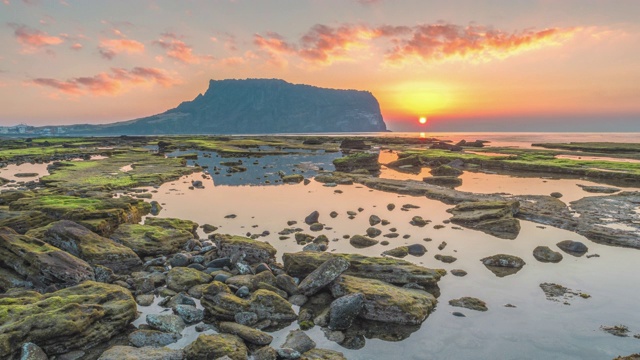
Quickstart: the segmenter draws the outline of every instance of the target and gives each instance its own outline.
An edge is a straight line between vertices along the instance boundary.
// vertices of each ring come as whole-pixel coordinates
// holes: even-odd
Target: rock
[[[278,355],[277,351],[273,348],[269,346],[264,346],[253,352],[252,355],[254,360],[277,360],[278,356]]]
[[[239,312],[234,315],[234,319],[236,323],[243,325],[250,326],[256,324],[258,321],[258,315],[252,312]]]
[[[371,215],[369,218],[369,222],[370,226],[374,226],[380,223],[381,221],[380,217],[379,217],[375,215]]]
[[[412,244],[407,247],[408,249],[408,253],[413,256],[417,256],[418,257],[424,255],[427,251],[426,247],[424,245],[420,244]]]
[[[245,261],[252,263],[269,262],[270,259],[273,259],[277,251],[269,243],[253,240],[248,238],[237,236],[216,236],[216,242],[218,250],[218,256],[223,257],[230,257],[235,254],[240,253],[246,254]]]
[[[336,351],[332,350],[322,349],[315,348],[302,354],[299,360],[347,360],[343,353]]]
[[[289,295],[295,295],[299,293],[298,286],[295,280],[290,276],[286,274],[281,274],[276,276],[276,286],[285,291]]]
[[[349,268],[350,265],[348,261],[339,257],[333,257],[324,262],[308,275],[304,279],[299,285],[298,288],[299,292],[306,296],[310,296],[316,293],[333,281],[345,271]]]
[[[387,204],[387,208],[390,212],[391,211],[395,209],[395,204],[391,203]]]
[[[330,217],[332,218],[336,218],[338,215],[339,214],[335,211],[331,211],[330,213]]]
[[[378,153],[356,152],[343,157],[332,160],[337,172],[351,172],[355,170],[364,169],[371,173],[378,173],[380,170],[380,165],[378,161]]]
[[[181,267],[177,267],[170,270],[167,275],[167,286],[168,288],[177,292],[186,291],[193,286],[208,283],[212,281],[212,277],[205,273],[194,269]]]
[[[339,257],[348,261],[350,265],[344,274],[367,278],[378,279],[389,283],[402,285],[408,283],[416,283],[427,288],[435,287],[443,272],[422,267],[403,260],[379,257],[369,257],[357,254],[344,254],[299,252],[297,253],[287,253],[283,254],[283,261],[285,271],[292,276],[301,277],[305,277],[320,266],[324,262],[335,257]]]
[[[533,251],[533,255],[538,261],[543,262],[548,262],[557,263],[561,261],[564,257],[558,252],[552,251],[549,247],[545,246],[537,246]]]
[[[199,237],[197,231],[198,227],[199,227],[198,223],[188,220],[181,219],[175,218],[168,218],[146,217],[144,223],[144,225],[158,226],[167,229],[171,229],[180,230],[188,232],[192,234],[193,238],[197,239]]]
[[[310,230],[313,231],[320,231],[324,229],[324,225],[316,222],[317,223],[313,223],[310,227]]]
[[[333,330],[344,330],[350,327],[363,308],[364,304],[364,295],[360,293],[356,293],[343,296],[333,301],[330,306],[329,328]]]
[[[507,239],[514,239],[518,236],[520,229],[519,221],[514,216],[518,213],[520,203],[517,201],[481,201],[477,202],[466,202],[458,204],[454,208],[449,210],[454,216],[449,220],[453,223],[473,229],[479,230],[497,237]]]
[[[451,188],[454,188],[462,185],[462,179],[454,176],[434,176],[430,177],[423,177],[423,181],[428,184],[434,185]]]
[[[413,325],[421,324],[427,317],[430,312],[436,305],[436,300],[434,296],[426,292],[418,290],[400,288],[383,282],[378,280],[359,278],[347,275],[341,275],[330,287],[332,295],[337,298],[347,295],[361,293],[364,297],[364,306],[359,316],[364,319],[391,323]]]
[[[185,267],[189,265],[191,258],[192,257],[188,254],[183,253],[180,253],[176,254],[171,258],[170,263],[172,267]]]
[[[104,237],[100,236],[83,226],[71,221],[66,220],[62,220],[50,224],[44,227],[28,231],[26,235],[34,237],[69,253],[85,261],[93,266],[100,265],[107,267],[117,273],[123,273],[130,272],[136,267],[142,265],[140,258],[129,248]]]
[[[154,295],[149,294],[147,295],[140,295],[136,296],[136,302],[141,306],[149,306],[153,303],[155,299]]]
[[[119,286],[90,281],[86,281],[79,285],[43,295],[32,291],[20,291],[12,293],[10,297],[0,297],[0,358],[8,358],[19,353],[21,344],[28,342],[37,343],[48,355],[57,355],[109,340],[112,336],[121,333],[136,316],[136,303],[129,291]]]
[[[366,150],[371,149],[371,145],[367,145],[364,141],[365,140],[357,139],[352,139],[346,138],[341,142],[340,147],[340,149],[346,149],[353,150],[351,149],[360,150]]]
[[[458,312],[452,312],[452,315],[458,317],[466,317],[466,315],[462,314],[464,313]]]
[[[290,304],[280,296],[271,291],[263,289],[259,289],[255,291],[246,299],[239,298],[233,294],[227,285],[214,281],[204,289],[201,302],[208,315],[221,320],[234,320],[235,314],[241,312],[254,312],[258,317],[259,321],[266,319],[274,321],[290,322],[295,320],[297,317]]]
[[[441,261],[445,263],[452,263],[458,260],[457,259],[457,258],[447,255],[446,255],[437,254],[433,257],[437,260]]]
[[[303,175],[299,174],[292,174],[290,175],[282,176],[281,179],[283,183],[299,183],[304,181],[305,180]]]
[[[12,228],[0,228],[0,270],[4,269],[16,281],[26,281],[25,285],[29,284],[33,287],[43,289],[52,284],[67,286],[75,285],[85,280],[94,280],[94,272],[90,265],[84,261],[66,252],[37,239],[16,233]]]
[[[161,306],[170,308],[174,308],[178,305],[186,305],[195,306],[196,302],[191,298],[183,293],[177,293],[179,294],[172,295],[162,300],[159,304]]]
[[[184,360],[184,354],[183,350],[175,350],[164,347],[160,348],[148,347],[137,348],[129,346],[113,346],[103,353],[97,360]]]
[[[163,208],[157,201],[154,200],[150,202],[150,214],[154,216],[160,215],[159,214]]]
[[[247,348],[241,339],[234,335],[228,334],[217,334],[211,335],[201,334],[198,338],[184,349],[185,354],[187,359],[192,360],[205,360],[221,358],[227,356],[233,360],[246,360],[248,357]]]
[[[280,348],[276,350],[279,359],[292,360],[299,359],[302,355],[297,351],[293,349],[287,348]]]
[[[627,326],[623,325],[617,325],[613,326],[602,326],[599,328],[603,331],[615,336],[622,337],[628,337],[629,330]]]
[[[246,286],[242,286],[236,291],[235,295],[241,298],[245,298],[249,296],[250,295],[250,291],[248,287]]]
[[[226,333],[236,335],[245,341],[252,344],[257,345],[269,345],[273,341],[273,337],[266,333],[256,329],[247,326],[232,322],[219,322],[218,328],[221,333]]]
[[[173,308],[174,312],[187,324],[192,324],[200,322],[204,319],[204,311],[195,307],[196,306],[180,304]]]
[[[319,213],[318,211],[314,211],[311,213],[306,217],[305,218],[305,222],[307,225],[311,225],[315,223],[318,223],[319,217]]]
[[[498,277],[502,277],[515,274],[526,264],[522,259],[516,256],[503,254],[498,254],[492,256],[481,259],[481,262],[491,271]]]
[[[219,228],[210,224],[205,224],[201,226],[203,227],[202,228],[204,233],[207,234],[214,232]]]
[[[459,269],[453,269],[449,271],[451,272],[450,273],[455,276],[462,277],[467,275],[467,272],[463,270]]]
[[[304,331],[300,330],[291,330],[287,336],[285,342],[280,348],[289,348],[294,350],[300,353],[303,353],[315,348],[316,344]]]
[[[563,195],[562,193],[558,192],[553,192],[549,195],[552,197],[560,199]]]
[[[379,236],[382,232],[381,230],[374,227],[370,227],[366,230],[366,234],[371,237],[373,238]]]
[[[449,305],[456,307],[461,307],[473,310],[480,311],[487,311],[488,309],[485,302],[479,299],[471,297],[462,297],[457,299],[453,299],[449,301]]]
[[[444,240],[442,243],[438,245],[438,249],[441,250],[443,250],[447,245],[447,244]]]
[[[181,334],[175,333],[168,333],[155,330],[137,330],[128,335],[129,342],[134,346],[139,348],[148,346],[151,347],[162,347],[176,342],[183,337]]]
[[[381,254],[385,255],[399,258],[403,258],[406,257],[409,253],[408,247],[406,246],[402,246],[400,247],[396,247],[396,248],[385,251]]]
[[[430,173],[434,176],[444,176],[455,177],[459,176],[463,174],[463,171],[454,167],[452,167],[447,165],[443,165],[434,168],[430,170]]]
[[[598,186],[590,186],[578,184],[576,185],[580,187],[585,191],[591,193],[601,193],[610,194],[615,193],[621,191],[621,189],[612,187]]]
[[[355,247],[358,248],[363,248],[372,246],[377,244],[378,242],[379,241],[360,235],[355,235],[350,238],[350,244]]]
[[[124,245],[132,249],[138,256],[142,257],[164,255],[179,252],[185,242],[193,238],[192,234],[184,230],[168,229],[158,226],[131,224],[124,224],[119,226],[110,238],[115,241]]]
[[[568,240],[564,240],[556,244],[560,249],[564,251],[568,254],[578,257],[582,256],[588,251],[588,247],[584,243],[577,241]]]
[[[23,344],[21,350],[22,351],[19,360],[48,360],[48,357],[40,347],[33,343],[29,342]]]
[[[410,222],[410,224],[415,226],[422,227],[423,227],[429,223],[429,221],[424,219],[420,216],[414,216]]]
[[[288,298],[288,301],[292,304],[298,306],[303,306],[308,300],[307,296],[300,294],[296,294],[298,295],[294,295]]]
[[[185,326],[186,326],[183,320],[179,316],[172,314],[148,314],[146,317],[146,323],[154,329],[165,332],[180,333],[184,330]]]

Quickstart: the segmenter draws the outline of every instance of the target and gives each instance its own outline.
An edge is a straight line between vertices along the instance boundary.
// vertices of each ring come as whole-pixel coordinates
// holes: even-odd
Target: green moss
[[[198,223],[188,220],[179,219],[175,218],[167,218],[147,217],[144,223],[145,225],[158,226],[167,229],[171,229],[180,230],[191,233],[195,236],[197,233]]]

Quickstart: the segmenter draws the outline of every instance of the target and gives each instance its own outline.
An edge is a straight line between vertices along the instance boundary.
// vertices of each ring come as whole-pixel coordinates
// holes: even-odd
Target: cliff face
[[[339,132],[371,132],[386,131],[386,126],[383,120],[377,100],[371,93],[363,91],[327,89],[304,85],[293,85],[282,80],[271,79],[211,80],[205,95],[200,94],[194,100],[184,102],[177,107],[157,115],[130,121],[98,126],[90,130],[85,128],[75,130],[106,134],[217,134],[288,133]]]

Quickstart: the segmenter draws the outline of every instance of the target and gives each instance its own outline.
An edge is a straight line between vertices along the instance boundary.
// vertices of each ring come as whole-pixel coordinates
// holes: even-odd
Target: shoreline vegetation
[[[380,236],[385,220],[372,215],[366,233],[346,235],[355,249],[351,254],[326,252],[331,239],[318,232],[327,227],[319,216],[336,216],[315,211],[279,232],[280,240],[293,239],[305,248],[278,254],[275,247],[259,238],[270,234],[227,234],[216,226],[184,219],[155,217],[164,205],[153,200],[159,186],[191,174],[202,179],[191,181],[191,190],[209,187],[214,176],[242,174],[264,156],[300,156],[300,164],[310,154],[333,155],[332,165],[314,168],[315,176],[264,167],[261,171],[275,173],[276,179],[263,184],[305,184],[314,181],[329,187],[356,185],[383,192],[433,199],[449,206],[450,224],[511,241],[522,231],[521,221],[568,230],[594,242],[631,251],[640,250],[640,192],[622,189],[640,187],[640,143],[539,143],[530,148],[494,147],[475,139],[454,143],[431,138],[320,136],[123,136],[93,138],[6,138],[0,144],[0,358],[16,359],[27,354],[40,354],[38,359],[76,352],[83,359],[161,358],[166,359],[247,359],[345,359],[344,353],[318,347],[307,331],[319,326],[326,338],[349,350],[364,348],[366,339],[403,340],[419,329],[440,302],[440,283],[444,276],[464,276],[466,271],[426,267],[401,259],[408,255],[421,256],[427,251],[423,243],[395,247],[379,257],[360,255],[357,251],[398,237],[400,230]],[[507,175],[521,177],[586,180],[600,184],[581,187],[591,195],[565,204],[560,193],[519,195],[460,191],[462,173]],[[483,265],[498,277],[510,276],[531,265],[515,255],[499,254],[481,259]],[[588,299],[591,295],[553,284],[542,284],[549,299],[578,297]],[[12,174],[19,180],[3,177],[3,167],[47,163],[47,174],[25,172]],[[565,255],[594,257],[581,241],[557,243]],[[448,302],[453,306],[484,312],[488,310],[486,302],[469,296]],[[539,262],[560,262],[563,254],[539,246],[533,254]],[[414,175],[430,171],[422,180],[380,178],[383,169]],[[182,348],[165,347],[185,337],[184,329],[194,325],[199,335]],[[134,326],[138,309],[152,305],[171,311],[147,313],[144,325]],[[283,345],[273,343],[273,333],[296,324]],[[431,221],[414,215],[409,226],[424,227]],[[446,255],[435,258],[446,264],[455,262],[457,257]],[[222,161],[212,168],[204,161],[217,156]],[[393,161],[380,163],[380,155],[393,154]],[[397,212],[413,209],[407,203]]]

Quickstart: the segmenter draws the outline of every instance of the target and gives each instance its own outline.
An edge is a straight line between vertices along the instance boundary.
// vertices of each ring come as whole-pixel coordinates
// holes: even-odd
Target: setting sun
[[[419,119],[419,123],[422,124],[426,124],[427,120],[427,118],[425,117],[420,117]]]

